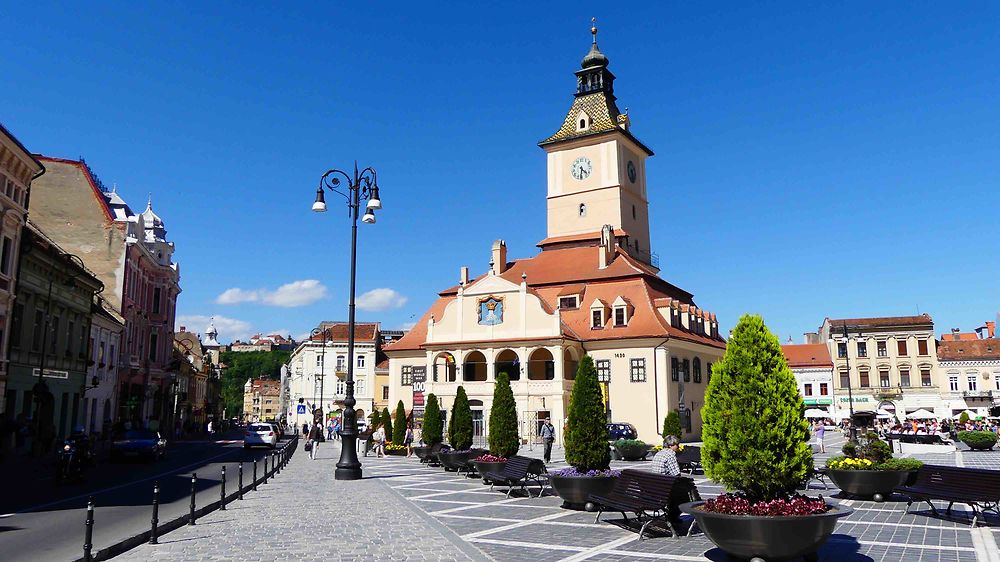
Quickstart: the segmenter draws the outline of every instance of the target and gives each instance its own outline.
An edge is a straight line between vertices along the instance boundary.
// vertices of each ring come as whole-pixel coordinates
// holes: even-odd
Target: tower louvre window
[[[586,203],[581,203],[579,206],[579,216],[581,217],[585,217],[587,213]]]

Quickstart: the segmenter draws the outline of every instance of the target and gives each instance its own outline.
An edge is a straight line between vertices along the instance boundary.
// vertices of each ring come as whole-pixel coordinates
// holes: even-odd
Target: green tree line
[[[223,352],[220,356],[220,361],[226,366],[222,378],[222,399],[228,417],[238,417],[242,412],[243,406],[244,386],[248,379],[263,379],[280,380],[280,367],[288,362],[290,355],[289,351],[255,351],[251,352]]]

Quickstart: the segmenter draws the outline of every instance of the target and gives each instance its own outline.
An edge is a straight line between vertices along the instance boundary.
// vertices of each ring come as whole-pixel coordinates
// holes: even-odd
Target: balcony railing
[[[964,398],[993,399],[993,390],[972,390],[970,391],[964,391],[962,394]]]

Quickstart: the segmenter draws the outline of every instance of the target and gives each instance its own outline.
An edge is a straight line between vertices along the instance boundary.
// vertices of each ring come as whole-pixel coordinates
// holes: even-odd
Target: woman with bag
[[[311,460],[315,460],[317,453],[318,453],[319,443],[323,438],[323,429],[321,425],[317,423],[313,425],[308,434],[306,445],[309,451]]]
[[[412,444],[414,439],[414,435],[412,425],[408,423],[407,426],[404,439],[404,444],[407,452],[406,457],[413,457],[413,451]]]
[[[376,457],[385,457],[384,444],[385,438],[385,434],[383,428],[379,426],[372,435],[372,439],[374,446]]]

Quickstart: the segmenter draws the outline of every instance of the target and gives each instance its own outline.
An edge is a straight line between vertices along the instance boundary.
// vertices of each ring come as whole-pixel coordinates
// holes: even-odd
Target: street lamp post
[[[857,440],[857,434],[854,419],[853,397],[852,390],[849,356],[849,339],[846,321],[843,325],[843,334],[845,341],[845,362],[847,369],[847,386],[849,402],[849,408],[850,420],[849,425],[851,438],[852,442]]]
[[[322,335],[322,358],[320,362],[320,372],[319,376],[320,390],[318,402],[318,406],[313,412],[313,423],[321,423],[325,422],[323,407],[323,402],[325,395],[324,389],[325,375],[325,361],[327,341],[327,329],[317,328],[311,331],[311,339],[314,339],[317,335]],[[315,416],[318,408],[319,416]]]
[[[369,166],[360,172],[355,161],[353,177],[338,169],[331,169],[321,176],[312,210],[316,212],[325,212],[327,208],[324,195],[324,188],[345,197],[352,223],[350,267],[350,285],[346,392],[342,428],[342,453],[335,472],[335,480],[355,480],[362,478],[362,468],[357,456],[356,445],[358,433],[355,406],[353,369],[354,365],[355,313],[357,226],[361,197],[367,198],[366,211],[362,218],[362,223],[371,224],[375,222],[375,210],[381,209],[376,171]],[[341,176],[347,181],[347,194],[337,189],[341,183]]]

